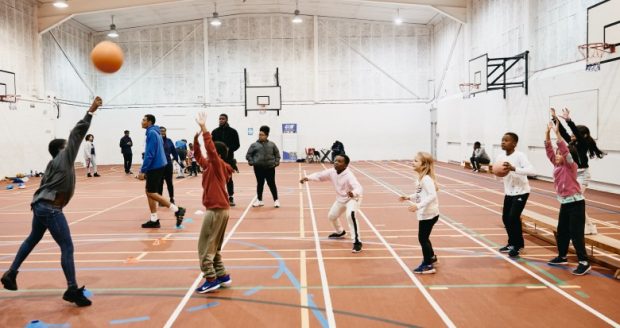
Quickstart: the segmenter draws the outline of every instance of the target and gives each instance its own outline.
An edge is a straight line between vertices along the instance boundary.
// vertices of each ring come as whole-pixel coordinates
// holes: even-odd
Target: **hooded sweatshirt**
[[[163,140],[160,133],[160,126],[152,125],[146,129],[146,141],[144,157],[143,164],[140,170],[141,173],[145,173],[149,171],[161,168],[167,165],[167,161],[165,155],[163,144]]]
[[[547,156],[554,166],[553,174],[554,178],[554,184],[558,197],[562,203],[562,198],[577,195],[576,200],[580,200],[583,199],[580,186],[577,180],[577,171],[578,167],[573,159],[565,142],[559,139],[557,142],[558,149],[564,160],[560,165],[555,164],[555,153],[550,141],[545,141],[545,147]]]
[[[207,159],[202,155],[198,137],[196,135],[194,139],[194,156],[204,172],[202,178],[203,193],[202,202],[206,209],[226,209],[230,208],[226,184],[231,177],[233,172],[232,167],[223,160],[218,154],[210,132],[204,132],[203,137],[207,154]]]
[[[337,201],[341,203],[345,203],[352,199],[348,196],[348,192],[351,191],[356,199],[363,195],[363,189],[362,187],[351,170],[347,168],[338,174],[335,168],[331,168],[320,172],[314,173],[306,177],[311,181],[331,181],[337,193]]]

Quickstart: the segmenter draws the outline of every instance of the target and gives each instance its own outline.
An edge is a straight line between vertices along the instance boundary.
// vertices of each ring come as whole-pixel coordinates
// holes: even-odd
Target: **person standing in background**
[[[125,129],[124,135],[120,140],[119,145],[121,149],[121,153],[123,154],[124,169],[126,174],[134,174],[131,172],[132,158],[132,148],[133,144],[132,140],[130,136],[130,131]]]

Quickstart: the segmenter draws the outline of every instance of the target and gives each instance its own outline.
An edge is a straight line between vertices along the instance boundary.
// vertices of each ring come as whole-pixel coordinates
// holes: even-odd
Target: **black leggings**
[[[173,165],[171,164],[167,164],[164,168],[164,173],[163,178],[161,181],[158,193],[163,196],[163,189],[164,181],[165,181],[169,195],[170,199],[174,199],[173,175]]]
[[[504,201],[502,218],[508,237],[508,245],[515,247],[519,249],[524,247],[524,240],[522,232],[522,228],[521,215],[529,196],[529,193],[525,194],[512,196],[505,195]]]
[[[419,242],[421,246],[424,258],[423,262],[426,266],[432,264],[432,260],[434,253],[430,239],[430,236],[433,226],[438,222],[439,214],[431,219],[425,220],[419,220],[418,235]]]
[[[275,168],[268,168],[258,167],[254,166],[254,172],[256,177],[257,185],[257,197],[259,201],[262,201],[263,191],[265,180],[266,180],[274,200],[278,200],[278,196],[277,189],[275,181]]]
[[[584,236],[585,216],[585,200],[574,202],[561,205],[559,215],[556,239],[558,251],[560,257],[566,257],[569,246],[569,241],[572,241],[574,247],[579,261],[588,261],[585,245]]]

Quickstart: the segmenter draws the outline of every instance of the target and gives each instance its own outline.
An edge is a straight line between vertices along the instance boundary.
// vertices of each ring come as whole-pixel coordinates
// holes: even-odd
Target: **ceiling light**
[[[403,20],[401,16],[400,17],[400,12],[398,8],[397,10],[397,15],[394,20],[394,23],[397,25],[401,25],[403,22]]]
[[[292,20],[293,23],[302,23],[303,21],[300,15],[298,14],[300,14],[299,10],[295,10],[294,12],[294,16]]]
[[[116,25],[114,23],[114,16],[112,16],[112,23],[110,26],[110,30],[107,36],[111,38],[118,38],[119,36],[119,35],[116,29]]]
[[[56,0],[55,2],[54,0],[53,6],[57,8],[67,8],[68,6],[66,0]]]
[[[222,23],[220,19],[219,20],[219,15],[217,12],[217,5],[218,4],[214,3],[214,10],[210,24],[215,27],[220,26]]]

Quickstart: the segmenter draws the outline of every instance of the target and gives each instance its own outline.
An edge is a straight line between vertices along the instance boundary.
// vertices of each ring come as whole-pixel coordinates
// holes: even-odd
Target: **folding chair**
[[[314,157],[315,149],[313,148],[305,148],[306,158],[307,159],[305,159],[307,163],[311,163],[315,161]]]

